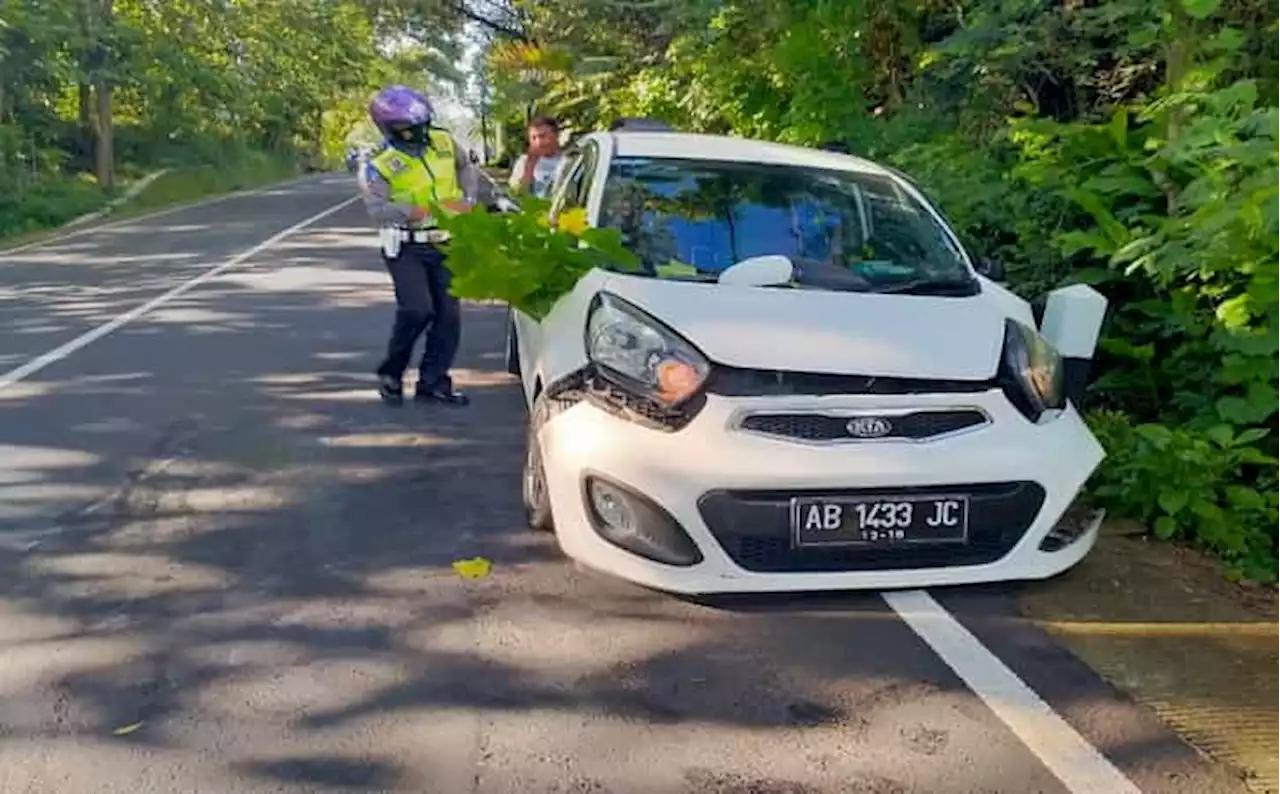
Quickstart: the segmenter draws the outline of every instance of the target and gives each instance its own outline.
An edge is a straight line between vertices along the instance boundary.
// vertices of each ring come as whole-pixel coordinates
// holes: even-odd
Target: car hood
[[[968,297],[915,296],[737,286],[615,275],[608,279],[602,288],[636,305],[676,331],[717,363],[736,367],[822,373],[937,379],[984,380],[994,375],[1002,345],[1005,313],[999,303],[986,293]]]

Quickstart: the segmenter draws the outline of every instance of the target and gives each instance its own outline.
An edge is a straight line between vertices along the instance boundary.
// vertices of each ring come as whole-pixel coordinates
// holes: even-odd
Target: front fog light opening
[[[1039,551],[1050,553],[1061,551],[1078,541],[1105,516],[1105,510],[1092,508],[1080,501],[1071,504],[1039,544]]]
[[[648,499],[616,484],[597,477],[587,477],[584,486],[584,496],[589,519],[596,533],[613,545],[650,560],[674,566],[686,567],[698,564],[703,560],[703,556],[693,541],[671,515]]]

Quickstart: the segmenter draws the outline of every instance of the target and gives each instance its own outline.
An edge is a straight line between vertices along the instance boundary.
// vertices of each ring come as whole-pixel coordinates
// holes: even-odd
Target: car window
[[[873,291],[885,284],[935,283],[970,284],[974,279],[943,225],[893,179],[885,175],[752,163],[624,157],[613,160],[605,187],[600,225],[618,227],[631,250],[639,256],[648,275],[713,280],[732,264],[757,255],[785,255],[794,262],[799,287]]]
[[[565,180],[563,189],[557,198],[554,209],[557,213],[566,209],[586,207],[598,157],[598,148],[593,144],[588,144],[580,152],[576,152],[573,161],[565,164]]]
[[[575,182],[572,186],[572,194],[566,198],[575,207],[587,207],[589,196],[594,179],[599,156],[598,145],[589,142],[583,149],[583,158],[580,170]]]
[[[571,150],[564,153],[548,195],[552,203],[552,211],[558,211],[565,197],[570,181],[576,172],[581,161],[581,151]]]

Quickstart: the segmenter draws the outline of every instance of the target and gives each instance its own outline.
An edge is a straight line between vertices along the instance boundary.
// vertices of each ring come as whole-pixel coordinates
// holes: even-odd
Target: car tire
[[[522,376],[519,357],[518,339],[513,313],[508,309],[507,318],[506,351],[505,349],[506,369],[509,374],[519,377]]]
[[[555,530],[538,434],[543,425],[563,407],[558,401],[539,394],[527,419],[526,430],[526,447],[522,478],[522,497],[528,526],[535,530],[551,532]]]

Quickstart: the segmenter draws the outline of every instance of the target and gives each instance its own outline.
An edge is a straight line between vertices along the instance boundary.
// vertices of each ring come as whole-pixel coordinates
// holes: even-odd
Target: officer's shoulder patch
[[[447,130],[439,128],[431,128],[429,131],[432,145],[437,148],[450,152],[452,152],[454,145],[453,139],[451,133]]]
[[[409,164],[401,157],[390,157],[387,166],[389,171],[394,174],[404,173],[409,168]]]

